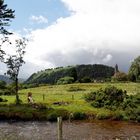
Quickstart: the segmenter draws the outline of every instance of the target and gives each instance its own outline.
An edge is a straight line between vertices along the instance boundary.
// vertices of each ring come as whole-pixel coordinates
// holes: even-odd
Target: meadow
[[[35,103],[42,103],[51,108],[58,109],[64,109],[72,113],[78,112],[83,113],[89,114],[93,114],[98,118],[107,118],[113,114],[119,112],[119,110],[116,110],[116,112],[113,112],[107,109],[103,108],[95,108],[88,103],[84,100],[84,95],[91,92],[91,91],[95,91],[101,88],[103,88],[103,90],[106,86],[111,85],[115,86],[119,88],[127,91],[127,94],[132,94],[140,93],[140,84],[138,83],[74,83],[76,84],[58,85],[46,85],[34,88],[24,89],[19,91],[19,95],[21,100],[22,100],[23,104],[27,104],[27,96],[28,92],[31,92]],[[8,100],[7,104],[10,104],[15,102],[15,95],[11,95],[13,96],[3,96],[1,97]]]

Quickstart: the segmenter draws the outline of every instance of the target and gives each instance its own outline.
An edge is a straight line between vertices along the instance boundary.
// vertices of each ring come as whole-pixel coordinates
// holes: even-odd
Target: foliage
[[[116,86],[107,86],[104,90],[102,89],[97,90],[96,92],[92,92],[86,95],[85,96],[85,100],[92,103],[91,104],[91,105],[98,108],[104,107],[110,109],[115,109],[119,107],[120,107],[120,106],[123,102],[127,95],[126,96],[126,91],[124,91],[115,87]]]
[[[3,60],[3,56],[5,55],[4,49],[3,51],[1,47],[2,46],[4,42],[8,42],[10,43],[8,39],[8,36],[6,36],[12,34],[8,31],[7,31],[5,27],[10,25],[8,24],[11,22],[11,18],[12,20],[15,16],[14,15],[14,11],[11,9],[7,8],[7,6],[8,5],[4,4],[4,0],[0,0],[0,38],[1,36],[0,43],[0,59]]]
[[[113,115],[111,115],[111,116],[105,113],[104,114],[100,113],[99,112],[96,116],[96,118],[100,119],[104,119],[112,117],[112,119],[117,120],[135,120],[140,121],[140,94],[138,93],[134,95],[127,95],[125,90],[117,89],[118,88],[111,86],[109,86],[104,89],[105,90],[101,89],[97,90],[96,92],[92,92],[85,95],[85,99],[88,103],[89,101],[93,107],[98,108],[106,108],[115,111]]]
[[[73,119],[76,120],[82,120],[86,118],[86,114],[82,112],[74,112],[73,115]]]
[[[7,102],[7,100],[0,97],[0,102]]]
[[[104,111],[105,112],[98,112],[96,116],[96,119],[101,120],[109,119],[113,116],[109,113]]]
[[[38,83],[35,83],[31,84],[24,84],[22,85],[22,89],[32,88],[39,87],[39,84]]]
[[[90,83],[91,81],[92,80],[88,77],[85,77],[81,79],[78,81],[81,83]]]
[[[14,106],[14,107],[10,106],[7,110],[8,113],[6,113],[6,109],[7,107],[3,109],[2,107],[1,107],[4,103],[0,103],[0,113],[1,111],[0,118],[2,119],[6,118],[9,114],[9,120],[12,115],[14,120],[14,116],[18,118],[20,117],[26,120],[26,118],[31,120],[35,120],[35,117],[38,121],[43,119],[47,120],[47,116],[50,114],[54,114],[56,109],[61,109],[66,110],[71,113],[73,114],[77,112],[84,113],[85,113],[86,117],[85,119],[101,119],[122,120],[132,120],[139,121],[139,110],[140,110],[138,101],[139,101],[140,92],[139,83],[124,83],[120,82],[122,83],[109,83],[110,85],[115,86],[119,89],[123,89],[123,91],[126,90],[128,95],[124,100],[125,101],[121,104],[121,106],[114,110],[106,109],[106,107],[96,108],[92,106],[91,107],[91,102],[86,102],[83,96],[83,95],[92,92],[90,91],[95,92],[101,88],[102,88],[103,91],[107,85],[108,87],[108,83],[78,83],[63,85],[50,85],[40,86],[36,88],[33,88],[23,89],[19,91],[20,100],[21,99],[23,104],[20,105],[18,110],[18,106]],[[46,104],[47,109],[32,108],[27,104],[27,93],[32,91],[32,95],[35,104],[39,104],[41,103]],[[1,98],[9,100],[4,104],[7,104],[7,106],[12,103],[12,104],[15,103],[15,96],[13,95],[9,96],[5,95],[2,95]],[[137,108],[131,107],[132,105],[128,105],[129,107],[127,107],[127,106],[128,100],[126,103],[126,99],[132,100],[130,99],[133,98],[133,101]],[[69,104],[54,105],[53,103],[55,102],[60,102],[67,103]],[[74,89],[72,93],[67,90],[72,88],[70,87],[74,87]],[[22,105],[26,103],[26,107],[22,107]],[[52,109],[47,110],[49,109],[47,108],[52,108],[54,109],[54,113]],[[2,115],[5,111],[5,115],[3,118]],[[85,89],[83,90],[78,90],[80,89]],[[44,98],[43,100],[43,96],[44,94]],[[74,119],[73,116],[72,119]]]
[[[8,71],[7,69],[7,73],[10,77],[15,83],[15,87],[16,99],[17,103],[19,103],[19,99],[18,92],[19,88],[18,90],[18,77],[20,69],[20,68],[24,62],[23,57],[25,53],[24,49],[25,49],[26,44],[26,40],[23,38],[24,39],[19,39],[15,41],[16,53],[13,55],[8,55],[8,59],[7,57],[6,60],[3,62],[7,65]]]
[[[8,84],[4,81],[0,81],[0,95],[10,95],[14,92],[12,92],[12,88],[9,87],[9,85],[6,85]]]
[[[60,78],[57,82],[57,84],[70,84],[74,82],[74,78],[72,77],[63,77],[65,78]]]
[[[91,80],[93,81],[95,79],[102,79],[111,78],[112,75],[113,77],[114,72],[114,68],[107,66],[103,65],[99,65],[95,64],[96,65],[78,65],[74,66],[60,67],[52,69],[47,69],[43,71],[40,71],[31,75],[27,80],[25,83],[30,84],[36,83],[40,84],[44,83],[51,84],[56,84],[59,79],[61,78],[68,77],[72,77],[74,78],[74,82],[76,81],[80,81],[82,79],[83,82],[90,82]]]
[[[6,82],[4,81],[0,81],[0,89],[6,89]]]
[[[4,4],[4,0],[0,0],[0,34],[7,34],[5,35],[10,34],[4,27],[7,26],[9,26],[9,22],[11,22],[11,18],[12,20],[15,16],[14,15],[14,11],[11,9],[7,8],[7,6],[8,5]]]
[[[52,121],[57,121],[57,117],[60,117],[60,115],[63,119],[64,120],[68,119],[69,112],[67,110],[61,109],[52,109],[47,116],[47,120],[51,121],[54,122]]]
[[[129,71],[128,76],[129,74],[129,79],[134,82],[140,82],[140,56],[139,56],[135,59],[134,60],[131,65]]]
[[[86,90],[79,87],[73,86],[72,86],[70,87],[69,88],[67,91],[71,92],[84,91]]]
[[[127,81],[128,80],[127,75],[126,73],[122,72],[116,72],[112,78],[113,81]]]

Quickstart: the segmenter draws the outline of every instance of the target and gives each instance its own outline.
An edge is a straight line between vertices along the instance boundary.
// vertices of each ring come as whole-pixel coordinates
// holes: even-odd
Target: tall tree
[[[129,70],[129,74],[128,74],[131,81],[137,82],[140,81],[140,56],[139,56],[135,59],[134,60],[131,65]]]
[[[4,4],[4,0],[0,0],[0,58],[2,58],[4,53],[4,52],[1,48],[2,44],[7,41],[8,41],[8,37],[7,35],[13,34],[7,30],[6,27],[9,26],[12,19],[15,18],[14,12],[15,12],[14,10],[7,8],[7,4]]]
[[[16,100],[16,104],[19,104],[20,101],[18,93],[18,78],[20,70],[20,66],[21,67],[23,63],[25,63],[23,59],[25,52],[26,42],[27,40],[23,38],[24,39],[20,39],[16,40],[14,46],[15,44],[16,50],[16,51],[14,55],[8,55],[8,56],[5,61],[5,62],[7,65],[8,70],[7,71],[7,75],[9,75],[11,79],[15,82],[15,86]]]
[[[4,4],[4,0],[0,0],[0,34],[7,35],[12,34],[4,28],[6,27],[4,26],[9,26],[10,24],[8,23],[12,21],[10,20],[13,19],[15,17],[14,14],[15,11],[11,9],[7,8],[7,4]]]

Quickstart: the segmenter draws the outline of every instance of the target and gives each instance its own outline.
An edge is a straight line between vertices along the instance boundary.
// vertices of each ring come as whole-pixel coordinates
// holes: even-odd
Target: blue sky
[[[11,23],[11,24],[10,28],[14,30],[21,30],[24,28],[31,28],[33,29],[42,28],[46,27],[50,25],[58,19],[58,18],[63,17],[69,16],[70,12],[66,9],[65,5],[59,0],[24,0],[21,1],[17,0],[5,0],[5,2],[8,6],[8,7],[13,9],[14,11],[15,9],[15,17],[16,17]],[[32,22],[31,18],[32,16],[36,16],[37,17],[42,16],[48,20],[47,24],[45,23],[38,23]]]
[[[26,64],[22,67],[21,74],[22,77],[28,77],[34,72],[44,69],[55,67],[71,65],[82,64],[102,64],[109,65],[114,67],[116,63],[118,64],[120,71],[128,72],[131,63],[136,57],[140,55],[140,0],[72,0],[21,0],[23,1],[15,0],[5,0],[5,3],[8,4],[8,7],[14,9],[16,18],[11,22],[10,28],[16,35],[23,35],[29,39],[28,46],[27,44],[25,58]],[[2,74],[2,68],[0,71]]]

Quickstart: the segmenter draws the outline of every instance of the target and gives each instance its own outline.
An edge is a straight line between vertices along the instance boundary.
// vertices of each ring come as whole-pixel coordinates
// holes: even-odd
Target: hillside
[[[12,80],[7,76],[3,75],[0,75],[0,81],[4,81],[8,84],[12,83],[14,81]],[[19,83],[23,83],[25,80],[26,79],[20,78],[19,79]]]
[[[109,66],[99,64],[95,64],[93,65],[81,65],[71,66],[63,67],[59,67],[52,69],[48,69],[40,71],[31,75],[25,82],[26,83],[31,84],[35,83],[40,84],[46,83],[51,84],[55,84],[61,78],[69,76],[74,78],[74,81],[79,81],[84,78],[86,77],[91,79],[92,81],[95,80],[101,80],[112,77],[114,73],[114,68]]]
[[[10,78],[4,75],[0,75],[0,81],[4,81],[9,84],[10,83],[12,83],[12,80],[10,79],[8,79]]]

